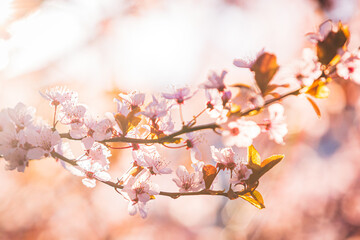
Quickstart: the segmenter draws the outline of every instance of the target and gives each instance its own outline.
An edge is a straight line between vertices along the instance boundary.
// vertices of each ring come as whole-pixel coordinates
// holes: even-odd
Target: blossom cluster
[[[299,63],[296,71],[286,84],[277,84],[275,75],[279,68],[275,55],[262,50],[252,59],[235,59],[233,63],[240,68],[245,68],[254,73],[255,85],[249,86],[241,83],[232,85],[225,84],[227,73],[225,69],[219,74],[212,72],[206,81],[194,89],[184,86],[146,98],[146,94],[138,91],[127,93],[121,93],[114,100],[117,111],[105,113],[103,117],[94,117],[87,106],[79,102],[77,93],[64,87],[52,88],[41,94],[55,110],[52,126],[35,116],[35,109],[20,103],[13,108],[4,109],[0,113],[0,154],[7,162],[6,168],[10,170],[16,169],[23,172],[31,160],[52,157],[59,160],[65,168],[75,175],[83,177],[82,181],[84,185],[91,188],[95,187],[97,181],[111,186],[129,202],[129,214],[134,216],[138,211],[142,218],[147,216],[147,203],[158,195],[168,196],[174,198],[184,195],[219,195],[234,199],[240,197],[260,208],[264,206],[263,201],[256,189],[260,177],[282,159],[284,155],[275,155],[263,160],[253,146],[254,140],[263,132],[277,144],[285,144],[284,138],[288,132],[284,108],[280,101],[288,96],[305,95],[319,116],[321,112],[312,98],[326,98],[330,92],[327,86],[333,79],[339,78],[360,83],[360,52],[351,53],[347,49],[349,34],[346,26],[339,23],[337,27],[329,21],[321,25],[318,33],[308,34],[309,39],[316,45],[316,51],[309,49],[304,50],[304,57]],[[110,174],[111,152],[117,149],[128,149],[132,154],[129,170],[114,182]],[[180,164],[174,172],[169,163],[159,152],[159,147],[182,148],[190,151],[192,171]],[[196,131],[211,129],[220,134],[225,148],[208,147],[215,165],[205,162],[199,146],[204,145]],[[198,94],[203,94],[206,99],[203,103],[203,110],[190,120],[183,119],[182,109]],[[158,184],[153,182],[153,176],[173,174],[173,184],[178,188],[178,192],[162,192]],[[230,175],[228,183],[230,187],[227,192],[214,190],[213,182],[220,172]],[[81,141],[83,154],[74,158],[69,145],[69,141]],[[197,118],[205,112],[213,122],[198,126]],[[298,88],[281,95],[277,89],[288,88],[294,78]],[[179,111],[181,129],[175,130],[174,111]],[[248,148],[247,160],[237,156],[238,148]],[[68,132],[60,134],[57,130],[58,123],[67,126]],[[115,147],[113,143],[125,143],[126,147]],[[235,190],[238,185],[242,186],[240,191]],[[255,115],[259,116],[255,119],[250,119]]]

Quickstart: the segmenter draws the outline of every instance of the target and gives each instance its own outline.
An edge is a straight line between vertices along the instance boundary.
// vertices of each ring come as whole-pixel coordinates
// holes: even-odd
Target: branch
[[[219,190],[218,191],[214,190],[210,190],[206,189],[200,191],[194,192],[170,192],[160,191],[159,195],[170,197],[174,199],[178,198],[181,196],[189,196],[202,195],[223,196],[229,198],[230,198],[230,193],[232,197],[234,193],[234,192],[228,192],[223,191]],[[69,159],[62,155],[54,151],[52,152],[51,153],[52,157],[59,159],[73,166],[78,166],[78,165],[75,160],[73,160]],[[116,189],[123,189],[124,186],[111,181],[102,181],[98,179],[95,179],[98,181],[103,183]],[[250,191],[246,189],[244,190],[239,192],[235,192],[237,196],[243,195],[248,192]]]
[[[241,116],[246,116],[250,114],[251,112],[256,111],[260,111],[262,108],[272,104],[280,100],[292,95],[299,95],[301,90],[302,90],[302,86],[301,88],[295,90],[280,96],[266,101],[263,106],[246,110],[242,112],[242,111],[232,113],[232,114],[237,115],[243,117]]]
[[[212,129],[214,130],[220,126],[215,123],[209,123],[211,124],[206,124],[200,125],[193,127],[183,126],[183,128],[182,129],[167,136],[156,139],[143,139],[124,137],[116,137],[109,139],[101,141],[99,141],[100,143],[113,142],[137,143],[142,144],[162,143],[167,142],[175,142],[181,139],[182,138],[176,138],[176,137],[185,133],[198,131],[206,129]],[[62,133],[60,134],[61,138],[65,138],[73,140],[81,140],[79,139],[75,139],[71,137],[69,133]]]
[[[173,143],[182,139],[176,136],[178,136],[186,133],[199,131],[201,130],[210,129],[215,130],[221,127],[215,123],[210,123],[201,125],[191,127],[184,125],[181,130],[175,132],[167,136],[162,137],[157,139],[144,139],[124,137],[116,137],[98,142],[102,143],[118,142],[131,143],[143,144],[164,143]],[[292,95],[299,95],[302,88],[298,89],[290,92],[280,96],[266,101],[263,106],[242,111],[231,113],[231,115],[237,115],[241,117],[249,115],[252,111],[258,111],[265,107],[274,103],[275,102]],[[71,137],[69,133],[60,133],[61,138],[66,138],[72,140],[81,140],[77,139]]]

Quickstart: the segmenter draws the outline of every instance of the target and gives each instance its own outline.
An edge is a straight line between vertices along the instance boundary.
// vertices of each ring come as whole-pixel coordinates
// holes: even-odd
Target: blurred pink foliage
[[[356,49],[360,39],[358,1],[272,1],[258,0],[254,1],[230,0],[205,2],[177,1],[170,3],[161,0],[103,1],[96,3],[83,0],[49,0],[41,1],[9,0],[10,5],[0,5],[0,13],[8,18],[0,18],[0,108],[13,107],[20,101],[37,107],[37,114],[47,119],[52,119],[53,113],[37,92],[55,85],[65,85],[81,94],[62,89],[71,101],[80,100],[93,108],[96,114],[115,110],[110,99],[122,96],[122,102],[118,104],[117,112],[128,111],[121,105],[125,102],[136,107],[145,103],[141,95],[118,95],[136,88],[144,92],[170,92],[165,85],[172,84],[200,84],[206,81],[209,69],[225,70],[218,76],[214,72],[203,86],[207,91],[207,98],[196,95],[189,101],[207,101],[214,109],[210,111],[217,118],[221,117],[222,96],[227,96],[222,84],[225,76],[229,84],[253,78],[231,64],[233,58],[250,59],[264,46],[276,53],[282,66],[277,75],[278,84],[287,83],[289,75],[296,73],[300,64],[311,74],[320,74],[310,55],[305,57],[305,62],[291,62],[301,58],[303,47],[312,47],[305,39],[304,33],[316,31],[316,27],[325,19],[343,20],[351,29],[351,42],[349,48]],[[129,203],[107,186],[99,184],[93,189],[84,188],[80,180],[61,168],[59,163],[49,159],[32,162],[23,174],[0,170],[0,239],[360,239],[360,169],[359,165],[360,147],[360,88],[357,84],[359,76],[348,67],[350,63],[358,67],[358,53],[354,53],[338,65],[338,75],[343,78],[329,85],[331,93],[328,99],[317,102],[321,109],[322,119],[318,120],[306,98],[291,98],[284,103],[289,131],[286,137],[286,145],[281,145],[285,133],[281,108],[269,110],[267,119],[261,129],[270,136],[260,134],[260,129],[254,129],[248,141],[257,136],[262,155],[266,156],[280,152],[286,155],[285,161],[263,177],[259,190],[266,200],[266,209],[259,210],[241,200],[234,201],[210,196],[196,196],[176,199],[157,198],[147,219],[129,216],[127,211],[144,213],[142,203],[149,201],[149,194],[138,196],[133,191],[142,184],[132,180],[127,190]],[[193,166],[193,172],[189,171],[191,162],[187,150],[174,153],[170,150],[160,152],[168,161],[183,165],[177,172],[175,183],[157,175],[155,180],[165,183],[164,190],[170,190],[176,185],[181,189],[197,189],[200,184],[198,166]],[[112,164],[110,173],[117,176],[128,168],[132,153],[123,151],[113,151],[104,158],[104,165],[94,166],[85,161],[87,171],[81,173],[92,187],[94,178],[88,172],[97,172],[100,178],[109,179],[100,173],[107,168],[107,156]],[[213,153],[202,145],[220,146],[219,139],[202,132],[195,142],[203,142],[197,147],[207,162]],[[84,134],[83,129],[68,119],[83,121],[85,107],[78,105],[70,119],[63,115],[63,122],[71,126],[73,135]],[[17,106],[12,114],[19,126],[29,124],[27,116],[34,114],[30,107],[24,112]],[[165,104],[146,105],[144,116],[166,115],[168,108]],[[175,92],[165,95],[179,105],[194,93],[176,88]],[[39,139],[46,138],[55,143],[59,137],[50,135],[45,128],[38,137],[35,132],[31,141],[40,146]],[[240,182],[247,178],[248,172],[243,170],[240,163],[233,181]],[[203,107],[193,104],[191,109],[183,107],[183,113],[188,119]],[[95,129],[94,141],[106,139],[106,128]],[[311,86],[307,81],[314,76],[297,76],[295,85]],[[172,120],[165,119],[160,128],[167,133],[173,131]],[[44,93],[54,106],[64,100],[50,93]],[[215,185],[225,188],[230,176],[215,179]],[[145,188],[155,194],[159,190],[146,184]],[[236,127],[252,124],[235,121]],[[24,165],[10,165],[23,171]],[[143,200],[134,205],[132,201],[138,197]],[[249,90],[241,88],[241,92],[247,96]],[[46,153],[33,150],[33,155]],[[354,81],[345,80],[353,74]],[[0,160],[0,166],[5,167],[5,161]],[[263,104],[262,98],[254,106]],[[156,167],[158,163],[146,162]],[[202,115],[197,121],[204,122]],[[218,96],[217,90],[225,92]]]

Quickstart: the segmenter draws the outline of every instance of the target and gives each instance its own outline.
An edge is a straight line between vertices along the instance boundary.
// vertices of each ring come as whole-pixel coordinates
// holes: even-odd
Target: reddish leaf
[[[140,110],[140,108],[136,108],[130,112],[127,116],[121,115],[123,114],[118,113],[115,115],[115,119],[121,130],[124,135],[129,131],[135,127],[140,123],[141,119],[141,118],[136,116],[137,114]]]
[[[266,95],[271,94],[272,92],[278,88],[287,88],[291,85],[287,84],[272,84],[268,85],[268,86],[265,93],[263,94]]]
[[[119,113],[115,115],[115,119],[118,125],[123,133],[126,133],[128,128],[128,123],[127,118],[123,115]]]
[[[321,113],[319,108],[315,102],[316,101],[314,101],[309,97],[307,95],[307,100],[309,101],[312,106],[318,117],[319,118],[321,118]]]
[[[262,94],[265,95],[268,86],[273,77],[277,71],[279,67],[276,61],[276,56],[272,54],[268,53],[265,52],[257,58],[257,59],[252,66],[251,69],[255,74],[255,79],[258,86],[261,91]]]
[[[205,182],[205,185],[206,189],[209,189],[211,186],[217,174],[217,169],[212,165],[205,165],[203,168],[203,178]]]
[[[317,55],[320,63],[324,65],[334,65],[340,60],[339,51],[340,49],[345,50],[346,50],[346,45],[348,41],[350,34],[347,26],[343,26],[340,21],[339,23],[337,32],[332,31],[327,35],[323,41],[319,41],[317,44]]]

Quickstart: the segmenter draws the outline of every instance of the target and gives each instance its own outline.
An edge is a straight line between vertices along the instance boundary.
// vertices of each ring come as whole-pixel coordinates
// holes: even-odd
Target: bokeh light
[[[358,0],[296,0],[292,1],[280,0],[210,0],[204,1],[178,0],[172,1],[157,0],[0,0],[0,108],[12,107],[20,101],[37,108],[37,114],[50,121],[53,111],[37,92],[57,85],[66,86],[80,93],[80,100],[90,106],[96,116],[108,111],[115,111],[116,105],[111,101],[118,93],[138,90],[149,93],[168,91],[173,86],[196,86],[205,81],[210,71],[228,70],[227,83],[253,82],[251,73],[233,66],[233,59],[251,56],[263,48],[277,55],[281,69],[277,81],[281,83],[290,80],[287,75],[301,57],[303,48],[312,46],[306,41],[305,33],[316,31],[318,25],[329,18],[340,20],[349,25],[351,33],[350,47],[358,48],[360,41],[360,10]],[[260,211],[241,199],[232,201],[218,197],[186,197],[175,200],[159,196],[151,205],[149,216],[146,220],[128,215],[127,202],[111,188],[100,184],[94,189],[85,188],[79,179],[67,172],[53,159],[34,161],[24,173],[4,171],[5,162],[0,159],[0,239],[352,239],[360,239],[360,87],[354,83],[341,81],[331,85],[331,96],[327,99],[318,101],[323,116],[319,120],[305,97],[291,97],[283,102],[289,131],[283,146],[261,139],[257,142],[257,148],[263,157],[280,152],[286,155],[285,160],[263,178],[259,188],[264,197],[266,208]],[[131,157],[131,152],[124,150],[113,154],[110,174],[117,176],[126,171]],[[188,152],[184,150],[174,154],[170,151],[160,150],[172,165],[190,164]],[[211,161],[210,152],[204,145],[222,145],[211,133],[204,132],[202,149],[205,161]],[[204,96],[196,96],[188,106],[184,105],[184,115],[189,118],[202,109],[197,103],[204,100]],[[174,190],[175,186],[171,180],[158,178],[165,189]],[[217,186],[225,188],[224,179],[217,179]]]

